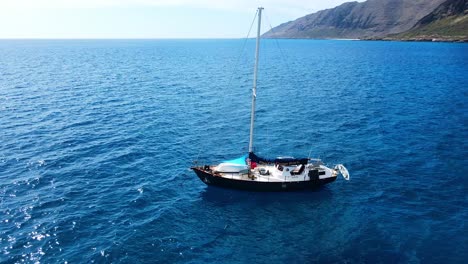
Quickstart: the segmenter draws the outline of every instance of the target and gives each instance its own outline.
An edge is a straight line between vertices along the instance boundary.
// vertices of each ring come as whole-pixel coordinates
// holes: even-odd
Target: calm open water
[[[351,172],[351,181],[339,180],[319,190],[293,193],[254,193],[208,188],[189,169],[193,160],[212,162],[239,157],[247,152],[254,41],[249,41],[243,51],[241,40],[1,40],[0,46],[0,263],[214,263],[308,263],[312,262],[371,263],[461,263],[468,258],[468,198],[467,194],[468,158],[468,44],[290,40],[265,40],[261,49],[255,148],[258,154],[267,156],[288,155],[321,157],[327,164],[344,163]]]

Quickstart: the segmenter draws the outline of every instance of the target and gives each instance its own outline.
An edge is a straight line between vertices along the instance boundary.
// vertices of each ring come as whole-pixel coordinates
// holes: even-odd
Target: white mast
[[[259,54],[260,40],[261,26],[261,16],[263,8],[264,7],[259,7],[258,10],[258,25],[256,43],[255,63],[254,70],[253,84],[252,93],[252,102],[251,117],[250,132],[249,149],[249,153],[254,151],[253,150],[253,134],[254,130],[255,108],[256,99],[257,77],[258,68]]]

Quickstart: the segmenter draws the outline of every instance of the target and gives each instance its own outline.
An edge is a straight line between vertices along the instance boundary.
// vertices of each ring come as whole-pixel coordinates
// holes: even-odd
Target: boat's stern
[[[336,172],[336,175],[341,174],[345,180],[349,180],[350,179],[350,175],[346,167],[342,164],[338,164],[333,168],[335,174]]]

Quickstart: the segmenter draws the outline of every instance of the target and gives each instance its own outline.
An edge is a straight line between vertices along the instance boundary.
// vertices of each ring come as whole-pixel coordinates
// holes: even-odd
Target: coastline
[[[459,43],[468,43],[468,38],[453,38],[429,36],[423,36],[419,37],[404,38],[388,37],[378,37],[356,38],[274,38],[268,37],[265,39],[277,39],[304,40],[325,40],[348,41],[390,41],[413,42],[436,42]]]
[[[359,40],[368,41],[395,41],[414,42],[440,42],[461,43],[468,43],[468,37],[456,38],[445,37],[439,36],[420,36],[416,37],[401,38],[389,37],[379,37],[363,38]]]

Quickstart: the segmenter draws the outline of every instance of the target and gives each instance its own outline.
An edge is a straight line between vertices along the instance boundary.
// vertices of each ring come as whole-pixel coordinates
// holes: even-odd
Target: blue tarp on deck
[[[247,155],[245,155],[236,159],[223,161],[223,163],[227,163],[243,165],[247,165],[246,160],[247,159]]]

